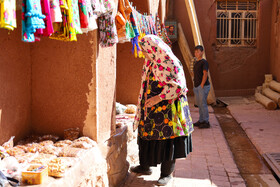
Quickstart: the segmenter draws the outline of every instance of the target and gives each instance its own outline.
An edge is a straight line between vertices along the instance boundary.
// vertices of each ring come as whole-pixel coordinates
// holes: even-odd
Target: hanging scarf
[[[86,0],[87,17],[88,23],[88,27],[84,28],[82,28],[82,30],[85,34],[86,33],[93,30],[97,29],[97,24],[96,22],[97,16],[93,11],[93,5],[91,0]]]
[[[79,10],[80,22],[81,28],[88,28],[88,17],[86,0],[78,0]]]
[[[17,27],[16,20],[16,1],[14,0],[3,0],[5,1],[0,1],[0,28],[4,28],[9,30],[13,30]]]
[[[101,47],[106,47],[113,46],[116,42],[117,44],[118,40],[116,28],[115,23],[115,19],[112,14],[113,13],[109,13],[109,14],[102,15],[99,19],[99,23],[100,37],[100,43]]]
[[[35,40],[35,38],[34,33],[35,33],[37,29],[44,29],[45,28],[45,24],[43,20],[46,17],[42,13],[41,7],[40,0],[25,0],[27,1],[23,1],[22,8],[22,40],[25,42],[34,42]],[[42,30],[38,31],[42,34]]]
[[[72,0],[63,1],[61,0],[60,2],[60,6],[61,6],[63,22],[61,23],[55,22],[57,23],[53,23],[55,33],[49,38],[54,39],[66,41],[77,41],[76,32],[75,32],[73,16],[72,4]]]
[[[76,34],[81,34],[83,33],[81,29],[80,19],[79,10],[78,0],[72,0],[72,4],[73,16],[74,27]]]
[[[26,0],[23,0],[22,3],[22,41],[27,42],[34,42],[35,40],[34,34],[32,34],[26,31],[26,26],[25,28],[26,20],[25,14],[26,10]]]
[[[169,38],[167,34],[166,28],[164,22],[162,25],[162,38],[165,43],[170,47],[172,47],[172,43]]]
[[[48,37],[54,32],[52,22],[50,8],[50,1],[48,0],[41,0],[42,12],[46,17],[44,20],[45,26],[46,26],[45,29],[37,29],[36,33],[35,34],[35,39],[36,41],[40,41],[40,37],[42,36],[46,36]]]
[[[50,0],[50,9],[51,19],[53,23],[56,22],[62,22],[62,15],[60,5],[59,0]]]
[[[156,26],[157,32],[157,36],[162,37],[161,28],[160,20],[158,14],[156,17]]]

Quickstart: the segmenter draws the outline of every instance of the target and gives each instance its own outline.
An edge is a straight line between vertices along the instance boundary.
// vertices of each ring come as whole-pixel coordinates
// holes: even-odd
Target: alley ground
[[[247,172],[237,167],[241,165],[238,160],[235,161],[235,154],[232,153],[229,145],[226,139],[212,107],[209,106],[211,129],[201,129],[195,128],[193,135],[193,152],[185,159],[177,159],[175,169],[173,175],[173,179],[168,185],[168,187],[210,187],[214,186],[221,187],[235,187],[256,186],[279,187],[279,184],[268,167],[262,164],[260,169]],[[266,153],[280,152],[280,110],[274,111],[268,111],[251,98],[234,97],[230,98],[222,98],[222,100],[229,104],[228,108],[230,112],[229,117],[233,116],[246,133],[246,138],[253,143],[253,146],[260,158],[258,162],[262,162],[262,155]],[[156,182],[160,175],[160,167],[152,167],[153,174],[149,176],[139,176],[130,172],[124,185],[126,187],[138,187],[143,186],[147,187],[156,186]],[[199,119],[198,109],[193,107],[193,98],[189,98],[191,113],[194,122]],[[246,158],[242,161],[246,163]]]

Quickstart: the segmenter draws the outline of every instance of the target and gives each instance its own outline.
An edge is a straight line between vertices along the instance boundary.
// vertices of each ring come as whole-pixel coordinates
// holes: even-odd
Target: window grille
[[[218,0],[217,3],[217,44],[221,46],[229,46],[233,47],[244,46],[256,46],[257,32],[257,27],[258,5],[258,1],[244,1],[237,0],[233,1],[225,0]]]

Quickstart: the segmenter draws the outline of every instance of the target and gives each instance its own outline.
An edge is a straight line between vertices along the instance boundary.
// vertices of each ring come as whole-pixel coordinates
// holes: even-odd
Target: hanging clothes
[[[54,34],[51,34],[53,35],[49,37],[52,39],[55,39],[65,41],[77,41],[76,32],[74,26],[73,13],[72,4],[72,0],[63,1],[61,0],[60,3],[61,8],[62,12],[62,18],[63,22],[61,23],[57,22],[53,23],[54,29]]]
[[[23,14],[22,20],[23,18],[22,25],[22,40],[25,42],[34,42],[35,40],[35,38],[34,33],[35,33],[37,29],[44,29],[45,28],[45,24],[43,18],[44,20],[46,16],[42,14],[42,12],[40,0],[25,0],[27,1],[23,1],[22,8],[22,16]],[[41,30],[39,31],[42,32]]]
[[[83,33],[81,29],[80,18],[79,12],[79,8],[78,1],[76,0],[72,0],[72,6],[73,14],[73,18],[74,26],[76,34],[81,34]]]
[[[112,14],[113,13],[107,13],[109,14],[102,15],[99,19],[100,40],[100,42],[101,47],[106,47],[113,46],[116,42],[117,44],[118,40],[116,28],[115,23],[115,19]]]
[[[45,25],[45,29],[37,29],[37,30],[35,34],[35,39],[36,41],[40,41],[40,37],[43,36],[48,36],[46,37],[52,36],[50,35],[54,32],[52,23],[51,14],[50,5],[50,1],[48,0],[41,0],[42,12],[46,17],[44,20]]]
[[[105,14],[108,13],[113,12],[115,5],[115,3],[111,0],[99,0],[100,2],[101,7],[100,8],[101,10],[101,14]]]
[[[91,0],[86,0],[87,18],[88,22],[88,26],[86,27],[82,27],[82,31],[85,33],[86,33],[93,30],[97,29],[98,27],[96,22],[97,16],[98,15],[94,14],[93,9],[93,4],[91,3],[95,3]]]
[[[0,28],[4,28],[9,30],[13,30],[17,27],[16,18],[16,1],[14,0],[2,0],[4,1],[0,1]]]
[[[172,43],[169,38],[167,34],[166,28],[164,22],[162,25],[162,38],[165,43],[170,47],[172,47]]]
[[[33,42],[35,41],[35,37],[34,34],[32,34],[26,31],[26,25],[25,27],[26,21],[25,13],[26,11],[26,0],[23,0],[22,3],[22,41],[27,42]]]
[[[88,15],[87,11],[86,0],[78,0],[79,11],[80,23],[81,28],[88,28],[88,17],[87,13]]]
[[[59,0],[50,0],[50,10],[52,23],[57,22],[62,22],[62,15],[60,5]]]
[[[162,37],[161,25],[159,16],[157,14],[156,17],[156,24],[157,36]]]
[[[142,54],[138,41],[139,42],[140,31],[139,30],[136,13],[135,9],[134,8],[130,15],[130,19],[134,33],[135,33],[135,37],[131,39],[132,47],[133,45],[132,51],[134,52],[136,59],[139,55],[139,57],[143,55]]]
[[[119,43],[122,43],[130,41],[131,38],[135,37],[135,35],[134,35],[131,37],[131,27],[128,22],[129,22],[129,16],[132,11],[132,10],[128,2],[129,1],[119,0],[118,9],[118,11],[116,17],[116,24],[119,41]]]

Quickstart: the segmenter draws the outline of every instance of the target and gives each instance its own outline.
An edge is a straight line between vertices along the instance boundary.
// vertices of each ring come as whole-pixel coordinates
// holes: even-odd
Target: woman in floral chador
[[[158,181],[158,185],[166,185],[169,181],[175,165],[175,159],[186,157],[192,150],[192,145],[191,134],[193,131],[193,125],[186,96],[188,91],[182,64],[172,52],[169,46],[162,41],[159,37],[152,35],[147,35],[140,41],[140,45],[145,56],[145,60],[142,72],[142,80],[138,104],[137,112],[134,123],[134,130],[138,129],[138,140],[140,165],[132,168],[131,171],[142,174],[151,174],[150,166],[156,166],[161,163],[161,176]]]

